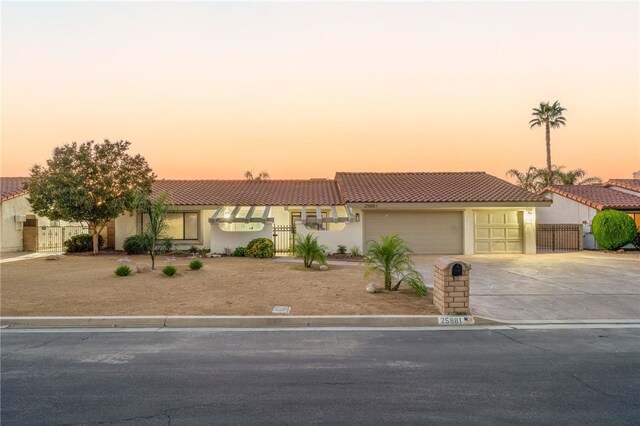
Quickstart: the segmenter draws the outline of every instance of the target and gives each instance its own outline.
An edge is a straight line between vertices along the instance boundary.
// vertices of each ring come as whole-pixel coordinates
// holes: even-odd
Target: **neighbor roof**
[[[321,180],[267,180],[259,181],[237,180],[158,180],[153,183],[153,190],[155,194],[165,191],[170,193],[174,204],[179,205],[266,205],[270,206],[281,205],[337,205],[344,204],[334,180]]]
[[[640,210],[640,196],[638,196],[607,188],[599,184],[593,185],[555,185],[544,188],[540,193],[548,191],[557,194],[599,210],[607,209],[632,210]]]
[[[640,179],[610,179],[602,185],[605,187],[615,186],[621,188],[631,190],[636,192],[640,192]]]
[[[443,172],[421,173],[364,173],[340,172],[336,175],[336,181],[346,202],[357,203],[437,203],[444,202],[455,203],[478,202],[520,202],[549,203],[545,198],[505,181],[484,172]]]
[[[4,201],[21,195],[25,193],[24,184],[28,181],[28,177],[0,177],[0,201]]]

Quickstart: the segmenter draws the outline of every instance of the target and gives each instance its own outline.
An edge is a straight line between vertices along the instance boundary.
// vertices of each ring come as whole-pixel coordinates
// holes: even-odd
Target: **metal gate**
[[[275,253],[293,253],[295,245],[295,227],[286,225],[278,225],[273,227],[273,235],[274,247]]]
[[[38,229],[38,252],[61,252],[65,250],[63,243],[73,236],[89,232],[88,228],[83,226],[40,226]]]
[[[582,225],[572,224],[536,224],[536,244],[537,252],[563,252],[578,251],[583,249]]]

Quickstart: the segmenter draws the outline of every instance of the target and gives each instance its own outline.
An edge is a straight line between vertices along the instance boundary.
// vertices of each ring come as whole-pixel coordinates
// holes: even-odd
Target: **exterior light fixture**
[[[360,213],[356,213],[355,216],[355,220],[356,222],[360,222]]]
[[[534,212],[532,211],[525,211],[524,214],[524,222],[528,224],[533,224],[534,222],[534,217],[535,219]]]

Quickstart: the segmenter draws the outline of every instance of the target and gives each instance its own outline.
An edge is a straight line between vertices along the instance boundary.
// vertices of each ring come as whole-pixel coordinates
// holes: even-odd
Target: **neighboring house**
[[[23,250],[23,226],[27,219],[27,215],[32,211],[26,197],[26,193],[23,189],[24,184],[28,179],[24,177],[7,177],[5,178],[0,178],[0,207],[1,213],[0,232],[1,236],[0,247],[0,252],[14,252]]]
[[[377,239],[382,235],[398,233],[415,253],[422,254],[536,253],[535,226],[536,207],[550,206],[551,201],[483,172],[441,173],[357,173],[339,172],[333,179],[247,181],[243,180],[159,180],[154,183],[153,193],[170,192],[175,209],[169,218],[169,235],[180,249],[192,246],[208,248],[215,252],[246,245],[251,239],[262,237],[275,239],[276,249],[288,249],[294,234],[302,235],[313,232],[332,253],[341,245],[365,249],[368,241]],[[141,232],[146,218],[129,213],[116,219],[116,249],[121,249],[123,240],[128,236]]]
[[[594,216],[600,211],[606,209],[615,209],[625,212],[635,220],[640,231],[640,179],[612,179],[603,184],[587,185],[555,185],[547,187],[541,191],[541,195],[553,201],[552,205],[547,208],[539,209],[537,213],[537,224],[583,224],[584,245],[585,249],[599,249],[591,231],[591,224]]]

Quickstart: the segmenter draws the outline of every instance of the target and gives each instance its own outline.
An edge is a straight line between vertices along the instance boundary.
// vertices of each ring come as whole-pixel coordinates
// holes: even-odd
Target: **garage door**
[[[398,233],[405,241],[410,249],[417,254],[461,254],[463,250],[463,227],[462,212],[391,212],[376,211],[364,213],[364,235],[365,247],[370,240],[378,240],[380,236]]]
[[[522,253],[522,225],[521,214],[516,211],[475,211],[475,253],[479,254],[486,253]]]

